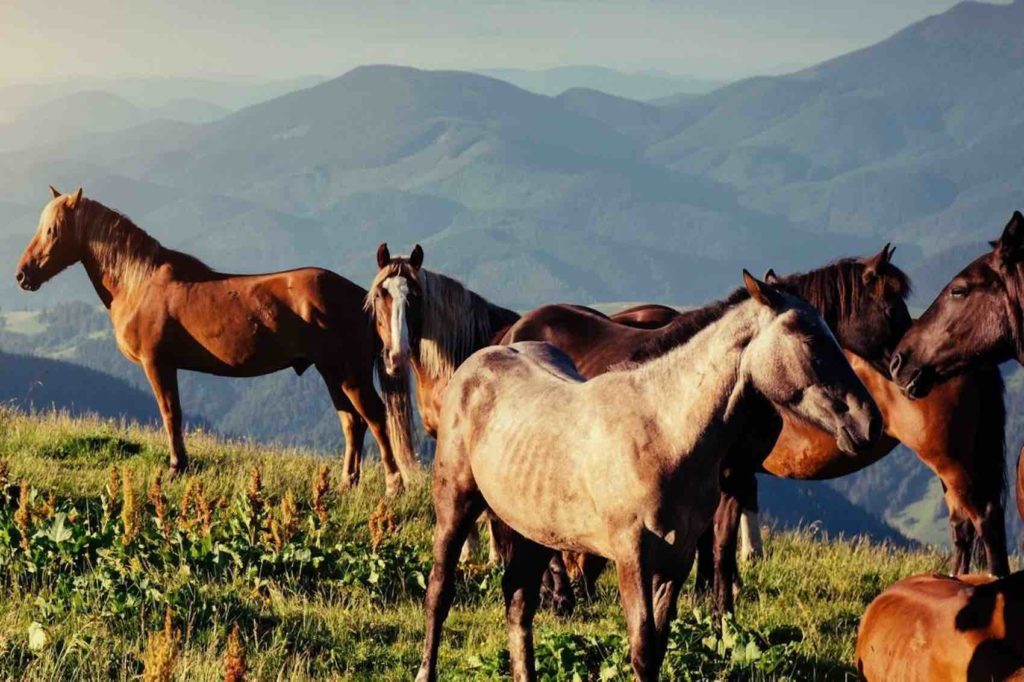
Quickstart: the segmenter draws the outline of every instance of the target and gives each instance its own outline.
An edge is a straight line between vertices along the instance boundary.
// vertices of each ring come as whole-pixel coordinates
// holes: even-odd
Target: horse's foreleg
[[[997,500],[988,504],[982,511],[977,526],[978,535],[981,539],[984,546],[989,572],[998,577],[1004,577],[1010,574],[1007,552],[1004,512],[1002,504]]]
[[[670,626],[676,615],[679,592],[693,562],[692,555],[670,574],[655,574],[652,585],[652,603],[654,618],[654,626],[657,650],[656,655],[657,666],[659,671],[667,649]]]
[[[639,551],[635,551],[632,556],[617,559],[617,570],[620,596],[625,616],[630,645],[631,661],[636,678],[641,681],[654,680],[658,679],[657,651],[651,593],[652,577],[645,567],[646,562]]]
[[[361,473],[361,458],[366,429],[366,424],[342,389],[340,383],[321,371],[333,405],[338,415],[344,438],[343,475],[341,486],[346,489],[358,485]]]
[[[188,459],[182,433],[182,418],[176,368],[156,363],[144,362],[143,368],[156,398],[168,439],[169,447],[169,474],[172,478],[184,471],[188,464]]]
[[[734,588],[738,570],[736,559],[737,549],[737,536],[741,511],[739,499],[723,491],[714,520],[715,603],[715,608],[718,613],[731,613],[734,608]]]
[[[542,578],[553,552],[516,534],[511,544],[509,561],[502,580],[502,588],[505,601],[512,677],[518,681],[528,681],[536,679],[532,629],[533,619],[540,600],[540,587]]]
[[[386,416],[383,404],[372,386],[372,382],[368,381],[357,384],[344,384],[344,390],[346,395],[360,415],[367,423],[380,449],[382,466],[385,472],[386,491],[389,496],[394,496],[401,493],[406,482],[396,463],[386,426]]]
[[[433,566],[430,573],[425,602],[426,622],[426,632],[421,666],[416,677],[417,682],[433,682],[437,676],[438,652],[442,627],[449,611],[454,594],[455,571],[461,547],[484,507],[483,497],[476,491],[460,491],[455,489],[457,484],[436,477],[434,483],[434,505],[437,518],[435,526],[433,548]]]
[[[740,521],[740,560],[744,563],[751,563],[763,556],[763,545],[758,512],[744,509]]]
[[[972,521],[959,515],[959,512],[950,515],[949,524],[951,539],[953,546],[953,554],[951,564],[951,575],[957,575],[965,574],[970,571],[970,567],[975,536],[975,528]]]
[[[714,558],[714,527],[712,523],[701,535],[698,539],[697,548],[697,570],[695,578],[695,591],[698,596],[704,597],[712,592],[714,584],[715,563]]]

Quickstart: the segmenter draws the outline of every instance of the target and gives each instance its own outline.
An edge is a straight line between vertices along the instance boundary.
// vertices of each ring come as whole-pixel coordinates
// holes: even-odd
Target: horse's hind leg
[[[402,492],[405,482],[396,462],[386,427],[386,416],[384,406],[373,387],[371,378],[367,376],[363,381],[354,383],[346,382],[342,384],[342,389],[350,402],[363,420],[367,423],[380,449],[381,462],[385,472],[385,483],[388,496],[393,496]]]
[[[534,656],[532,626],[535,613],[540,601],[540,588],[542,578],[554,552],[515,533],[510,546],[510,558],[501,582],[506,606],[506,619],[508,627],[510,657],[512,677],[516,681],[534,680],[536,676]]]
[[[541,603],[549,605],[556,614],[567,617],[573,613],[576,601],[574,589],[565,563],[562,554],[556,552],[550,559],[547,568],[543,573],[540,589]]]
[[[345,441],[344,446],[342,487],[347,488],[358,485],[361,474],[361,457],[367,425],[339,385],[325,377],[325,383],[327,387],[334,407],[338,414]]]
[[[142,362],[144,370],[156,398],[169,443],[169,460],[170,474],[172,478],[184,471],[188,464],[188,459],[182,433],[182,416],[177,378],[177,370],[173,367],[147,362]]]
[[[476,520],[484,508],[483,498],[477,490],[460,490],[458,483],[437,472],[434,481],[434,502],[436,517],[433,546],[433,566],[430,573],[425,601],[426,631],[422,662],[416,678],[417,682],[431,682],[436,680],[441,629],[449,611],[453,597],[455,572],[460,550]]]

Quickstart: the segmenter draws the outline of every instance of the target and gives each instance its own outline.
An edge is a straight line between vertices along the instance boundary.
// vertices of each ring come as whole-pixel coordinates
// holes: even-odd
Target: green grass
[[[132,472],[139,499],[145,501],[145,485],[163,466],[166,453],[162,433],[124,424],[68,418],[58,414],[27,416],[0,410],[0,458],[9,469],[0,523],[0,678],[8,679],[137,679],[149,636],[160,629],[165,603],[172,603],[173,621],[182,638],[174,675],[181,679],[221,679],[227,630],[238,622],[252,679],[409,679],[418,664],[423,624],[418,577],[428,570],[432,517],[426,476],[388,508],[396,529],[374,550],[369,523],[384,490],[379,468],[367,465],[362,485],[354,491],[338,491],[335,465],[327,524],[319,525],[310,511],[310,484],[322,464],[338,462],[302,450],[273,450],[193,432],[187,440],[207,497],[225,500],[207,540],[194,528],[164,541],[147,503],[139,537],[126,547],[120,538],[122,523],[106,496],[111,467]],[[670,679],[855,679],[851,664],[858,620],[868,602],[889,584],[906,575],[945,568],[946,556],[879,546],[860,540],[828,541],[811,533],[767,532],[765,559],[745,569],[736,620],[740,643],[749,640],[782,658],[774,670],[712,652],[717,626],[693,613],[707,608],[686,589],[681,599]],[[570,678],[572,670],[620,679],[624,669],[623,621],[611,572],[602,576],[597,597],[569,619],[542,612],[535,623],[540,659],[553,679]],[[445,679],[489,678],[502,668],[505,632],[497,572],[480,568],[465,572],[443,637],[441,668]],[[243,520],[251,511],[245,494],[253,465],[261,467],[267,508],[262,523],[278,517],[281,496],[293,490],[301,519],[295,538],[278,552],[261,524],[248,541]],[[43,508],[48,493],[56,495],[57,516],[43,510],[33,524],[30,553],[20,548],[21,532],[13,519],[21,481],[37,490],[34,504]],[[187,482],[182,480],[163,486],[169,508],[177,508]],[[58,516],[73,509],[82,515],[69,534],[54,529]],[[307,552],[330,560],[313,571]],[[78,536],[86,549],[66,549]],[[232,565],[231,553],[247,559]]]

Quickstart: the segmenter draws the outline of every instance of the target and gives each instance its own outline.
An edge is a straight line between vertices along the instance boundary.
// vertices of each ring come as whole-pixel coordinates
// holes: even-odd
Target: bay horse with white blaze
[[[74,263],[81,262],[104,306],[108,309],[118,347],[127,358],[142,366],[157,400],[169,441],[171,475],[179,474],[188,466],[176,372],[180,369],[231,377],[252,377],[290,368],[300,374],[312,365],[322,375],[344,431],[346,484],[358,484],[362,443],[368,425],[380,447],[388,494],[400,492],[404,476],[417,467],[409,433],[387,428],[385,408],[373,385],[373,369],[380,345],[362,308],[365,290],[326,269],[306,268],[270,274],[232,275],[214,271],[194,257],[164,247],[125,216],[77,192],[64,196],[51,187],[53,198],[43,209],[37,230],[18,263],[16,277],[23,290],[33,291]]]
[[[456,370],[443,399],[433,482],[435,512],[434,557],[426,599],[427,629],[419,681],[436,680],[440,633],[454,594],[454,573],[459,550],[476,518],[487,507],[510,528],[511,555],[503,579],[513,678],[535,679],[531,628],[542,575],[556,549],[595,553],[615,560],[635,675],[642,680],[657,680],[680,589],[693,561],[697,539],[711,521],[718,498],[716,471],[731,442],[742,431],[754,398],[813,422],[856,451],[867,449],[881,430],[881,416],[818,313],[805,302],[744,274],[750,298],[729,308],[688,343],[645,365],[584,380],[564,353],[546,343],[521,343],[479,351]]]

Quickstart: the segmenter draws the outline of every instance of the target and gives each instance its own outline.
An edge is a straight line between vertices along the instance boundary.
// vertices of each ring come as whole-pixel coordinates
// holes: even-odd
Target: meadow
[[[378,466],[367,465],[359,488],[340,490],[338,458],[303,450],[274,449],[193,432],[188,436],[195,472],[171,483],[159,478],[167,455],[162,432],[111,421],[72,418],[59,413],[29,415],[0,409],[0,679],[409,679],[418,665],[423,625],[421,602],[430,563],[432,513],[426,472],[401,498],[382,504],[383,483]],[[742,679],[855,680],[852,658],[859,618],[868,602],[891,582],[910,574],[944,569],[948,557],[937,551],[900,549],[857,539],[829,539],[810,528],[796,532],[767,531],[764,559],[743,568],[743,586],[735,619],[715,620],[705,601],[684,589],[666,663],[667,680]],[[543,611],[535,623],[539,674],[545,680],[630,679],[623,624],[612,571],[605,573],[594,596],[567,619]],[[483,565],[483,556],[460,570],[457,597],[441,646],[444,679],[489,679],[502,677],[507,659],[499,570]]]

